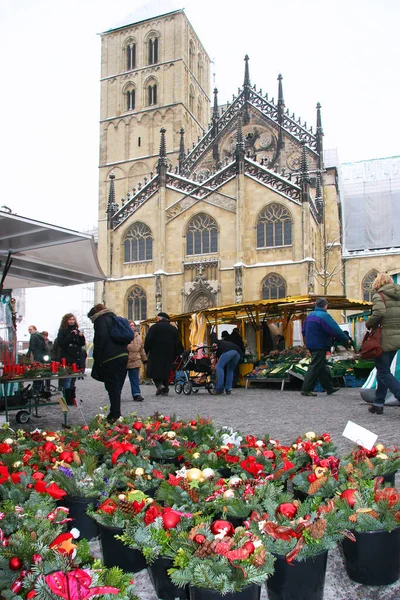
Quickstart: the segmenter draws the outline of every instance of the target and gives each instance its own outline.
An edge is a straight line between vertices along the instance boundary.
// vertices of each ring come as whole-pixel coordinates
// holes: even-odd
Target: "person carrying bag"
[[[371,316],[365,324],[370,333],[364,338],[361,350],[361,356],[366,358],[365,351],[366,345],[374,346],[376,355],[374,357],[375,365],[377,372],[377,387],[374,401],[368,410],[374,414],[382,415],[386,394],[389,389],[400,402],[400,383],[391,372],[390,367],[396,353],[400,348],[400,286],[396,284],[388,273],[379,273],[374,281],[372,287],[375,292],[372,298],[373,305]],[[379,348],[379,340],[380,344],[381,354]]]

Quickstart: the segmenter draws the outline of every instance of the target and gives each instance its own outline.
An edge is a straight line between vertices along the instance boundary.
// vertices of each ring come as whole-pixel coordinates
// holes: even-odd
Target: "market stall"
[[[17,361],[16,344],[16,321],[12,293],[12,289],[46,286],[67,286],[96,281],[102,281],[106,278],[99,265],[93,236],[30,219],[0,210],[0,351],[1,368],[6,367],[9,372],[14,372]],[[8,416],[8,399],[15,394],[19,395],[24,383],[20,377],[18,381],[12,381],[4,376],[0,380],[0,395],[3,399],[6,419]],[[36,417],[39,403],[37,397],[34,402]],[[32,413],[32,407],[30,402],[28,414]],[[53,404],[59,404],[58,398]],[[27,410],[24,405],[20,409]],[[52,375],[51,380],[57,377]],[[49,405],[48,401],[44,404]]]

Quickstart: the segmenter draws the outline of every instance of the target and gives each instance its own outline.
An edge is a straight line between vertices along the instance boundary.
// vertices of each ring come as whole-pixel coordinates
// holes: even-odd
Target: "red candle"
[[[56,374],[57,372],[57,368],[56,363],[57,362],[53,361],[51,363],[51,372]]]
[[[74,363],[72,365],[72,372],[74,372],[74,373],[78,371],[77,366],[77,365],[78,364]]]
[[[62,367],[66,367],[66,358],[62,358],[61,361],[61,365]]]

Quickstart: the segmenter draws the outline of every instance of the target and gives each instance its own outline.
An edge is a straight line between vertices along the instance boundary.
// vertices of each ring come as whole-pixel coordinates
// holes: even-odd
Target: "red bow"
[[[58,596],[66,600],[85,600],[95,595],[116,594],[120,591],[118,588],[107,586],[102,586],[90,587],[92,579],[88,573],[80,569],[73,569],[75,570],[65,573],[58,571],[45,576],[45,580],[51,591]]]

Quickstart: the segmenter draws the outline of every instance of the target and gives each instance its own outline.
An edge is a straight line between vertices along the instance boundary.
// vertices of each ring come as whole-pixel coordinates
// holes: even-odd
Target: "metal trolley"
[[[49,375],[26,379],[21,377],[15,378],[0,377],[0,382],[2,389],[2,396],[0,400],[1,413],[4,413],[6,421],[9,421],[9,411],[17,411],[15,417],[18,424],[27,424],[32,416],[40,419],[39,409],[41,407],[60,405],[63,412],[63,427],[68,428],[67,420],[68,408],[63,398],[63,392],[54,383],[64,379],[73,378],[84,377],[83,373],[79,372],[66,375],[58,376],[49,376]],[[35,388],[32,384],[34,382],[45,382],[50,380],[52,382],[44,393]],[[15,394],[13,394],[15,384],[19,384],[19,391]]]

